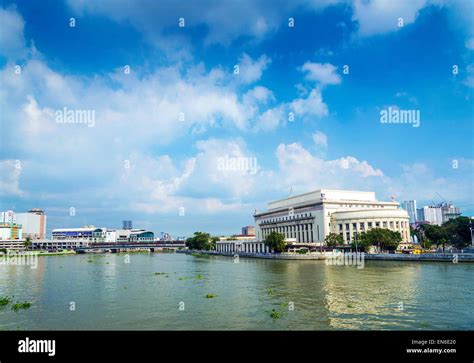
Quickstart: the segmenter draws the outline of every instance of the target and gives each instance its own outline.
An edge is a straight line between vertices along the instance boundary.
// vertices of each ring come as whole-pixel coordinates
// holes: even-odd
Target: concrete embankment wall
[[[474,254],[468,253],[465,254],[461,253],[458,254],[454,253],[447,253],[443,254],[437,253],[431,254],[422,254],[418,255],[410,254],[366,254],[365,257],[366,260],[382,260],[405,261],[417,261],[452,262],[474,262]]]
[[[419,255],[407,254],[365,254],[363,259],[368,260],[401,261],[414,261],[449,262],[474,262],[474,254],[468,253],[462,254],[448,253],[444,254],[436,253],[431,254],[423,254]],[[294,253],[272,254],[241,253],[237,255],[241,257],[284,260],[323,260],[331,253],[299,254]],[[212,251],[197,251],[184,250],[175,252],[188,254],[197,253],[212,255],[216,255],[232,257],[238,254],[236,253],[223,253]]]

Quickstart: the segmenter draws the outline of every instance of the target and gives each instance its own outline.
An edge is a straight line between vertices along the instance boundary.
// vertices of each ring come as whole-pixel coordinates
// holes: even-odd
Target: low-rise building
[[[15,223],[0,223],[0,240],[20,240],[23,238],[22,229],[22,225]]]
[[[85,243],[96,243],[105,241],[105,237],[104,232],[105,228],[97,228],[93,226],[86,226],[88,227],[72,228],[66,228],[54,229],[52,232],[52,240],[55,241],[64,240],[77,241],[81,241]]]
[[[0,249],[4,249],[8,251],[22,251],[26,248],[23,240],[0,240]]]
[[[297,243],[308,243],[318,245],[323,245],[326,236],[331,232],[340,234],[343,238],[344,244],[348,244],[354,241],[359,233],[365,232],[373,228],[385,228],[400,232],[403,242],[409,242],[410,238],[409,229],[409,217],[407,211],[401,209],[398,202],[393,201],[378,201],[373,192],[342,190],[323,189],[283,199],[268,203],[268,210],[264,212],[256,212],[254,216],[256,224],[256,241],[263,241],[270,233],[275,232],[283,234],[285,238],[295,238]]]

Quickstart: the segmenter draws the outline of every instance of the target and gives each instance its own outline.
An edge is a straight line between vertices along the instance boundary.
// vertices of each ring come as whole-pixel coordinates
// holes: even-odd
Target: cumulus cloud
[[[22,196],[26,193],[22,190],[21,190],[19,182],[22,168],[21,161],[17,160],[13,160],[0,160],[0,195],[5,196]]]
[[[260,58],[254,61],[249,55],[244,53],[242,57],[239,60],[238,67],[239,65],[239,74],[236,74],[235,76],[239,83],[249,84],[259,80],[261,78],[263,71],[267,68],[271,61],[266,55],[262,55]]]
[[[290,106],[294,112],[298,116],[311,116],[322,117],[328,115],[328,109],[327,104],[323,102],[321,91],[317,88],[314,88],[309,94],[306,98],[300,98],[293,100]]]
[[[398,24],[398,19],[402,17],[404,26],[414,22],[420,10],[428,4],[428,0],[395,1],[379,0],[373,0],[369,1],[361,0],[354,0],[353,5],[353,12],[354,20],[358,21],[359,25],[358,34],[362,36],[367,36],[395,31],[399,29]]]
[[[317,63],[305,62],[301,68],[302,72],[306,72],[306,79],[317,82],[323,85],[329,84],[330,85],[341,84],[341,78],[336,71],[337,67],[329,63]]]

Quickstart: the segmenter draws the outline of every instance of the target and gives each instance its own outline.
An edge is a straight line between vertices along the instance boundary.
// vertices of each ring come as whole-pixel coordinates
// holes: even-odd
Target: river
[[[13,311],[10,304],[0,309],[0,330],[83,330],[199,330],[206,329],[269,330],[332,330],[343,329],[366,330],[474,330],[474,263],[465,263],[366,261],[363,270],[350,266],[327,266],[324,261],[289,261],[240,258],[236,263],[232,258],[220,256],[202,257],[171,253],[133,253],[129,254],[97,254],[39,257],[37,269],[26,266],[0,266],[0,297],[14,296],[13,302],[31,301],[31,308]]]

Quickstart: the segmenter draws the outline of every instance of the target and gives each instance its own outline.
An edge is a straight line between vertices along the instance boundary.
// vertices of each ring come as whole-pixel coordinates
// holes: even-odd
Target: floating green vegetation
[[[283,307],[284,308],[288,306],[288,303],[284,302],[282,302],[281,304],[280,302],[280,307]]]
[[[266,290],[268,295],[273,295],[274,294],[274,290],[271,288],[269,288]]]
[[[0,297],[0,308],[1,308],[7,305],[11,302],[11,298],[7,297]]]
[[[23,303],[18,302],[14,304],[13,304],[12,308],[15,312],[21,309],[27,309],[31,307],[31,303],[27,302],[21,302]]]
[[[163,272],[155,272],[154,275],[166,275],[169,273]]]
[[[212,294],[208,293],[206,296],[206,298],[210,299],[213,298],[217,297],[217,295],[216,294]]]
[[[180,277],[177,279],[182,280],[188,280],[192,278],[190,277]]]
[[[355,307],[351,304],[348,304],[347,307],[349,308],[353,308]]]
[[[212,257],[208,254],[202,253],[201,253],[194,252],[190,254],[195,257],[200,257],[208,258]]]
[[[282,317],[283,315],[283,313],[278,311],[274,309],[273,308],[270,314],[271,318],[274,319],[278,319]]]
[[[91,263],[93,262],[93,260],[89,260],[86,262]]]
[[[195,276],[195,279],[200,280],[202,280],[204,277],[201,275],[199,274]]]

